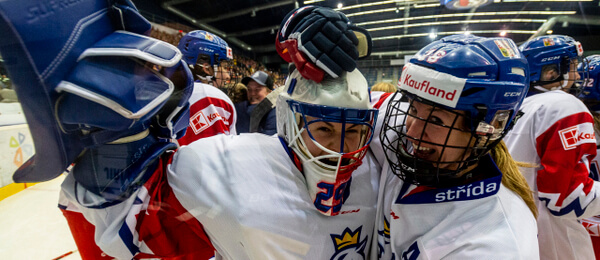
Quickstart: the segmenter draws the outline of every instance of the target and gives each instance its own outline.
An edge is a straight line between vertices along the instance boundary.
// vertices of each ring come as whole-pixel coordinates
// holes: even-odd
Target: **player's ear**
[[[202,65],[202,69],[206,76],[207,75],[212,75],[214,74],[214,70],[212,66],[211,67],[209,63],[203,63]]]

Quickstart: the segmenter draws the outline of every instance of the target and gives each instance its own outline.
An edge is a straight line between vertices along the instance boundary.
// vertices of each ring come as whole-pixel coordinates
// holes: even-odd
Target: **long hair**
[[[499,169],[503,174],[502,183],[505,187],[514,192],[522,198],[536,219],[538,214],[537,208],[534,201],[533,194],[526,180],[519,170],[518,165],[510,155],[504,141],[500,141],[491,151],[491,155]]]
[[[593,125],[594,125],[594,129],[596,133],[600,133],[600,114],[597,112],[590,109],[590,113],[592,114],[594,122]]]

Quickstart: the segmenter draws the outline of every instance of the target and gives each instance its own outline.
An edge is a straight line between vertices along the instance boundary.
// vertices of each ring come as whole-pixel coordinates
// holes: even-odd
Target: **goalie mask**
[[[339,214],[341,207],[348,195],[352,172],[360,165],[371,140],[377,113],[370,104],[370,96],[366,80],[358,70],[343,74],[335,79],[327,77],[320,83],[303,78],[298,71],[294,70],[289,77],[282,92],[278,97],[276,109],[277,115],[278,134],[293,151],[301,162],[302,169],[310,195],[316,208],[324,215],[333,216]]]
[[[413,184],[439,187],[455,181],[457,177],[466,173],[501,140],[511,126],[528,88],[528,72],[527,61],[522,56],[512,40],[505,38],[485,38],[473,36],[455,35],[434,42],[419,51],[404,67],[398,85],[399,93],[389,101],[380,138],[388,161],[393,172],[402,179]],[[408,102],[401,100],[398,95],[408,98]]]
[[[120,139],[141,133],[136,140],[149,136],[143,145],[132,147],[132,152],[126,154],[123,165],[118,169],[109,168],[111,173],[105,173],[108,182],[117,183],[121,181],[126,187],[131,180],[124,171],[137,162],[143,168],[165,150],[173,147],[169,139],[182,135],[189,117],[187,99],[191,93],[193,82],[190,72],[181,60],[181,52],[171,45],[144,35],[150,32],[151,26],[138,12],[134,5],[128,0],[110,0],[71,1],[51,6],[44,0],[35,0],[24,2],[17,0],[0,1],[0,51],[22,106],[34,142],[36,154],[19,168],[12,177],[17,182],[36,182],[49,180],[58,176],[78,158],[78,166],[86,168],[84,161],[95,153],[89,151]],[[95,191],[104,190],[105,186],[94,178]],[[45,16],[35,12],[34,8],[49,8]],[[164,71],[158,72],[155,65],[162,67]],[[104,167],[118,167],[113,164]]]
[[[178,49],[182,52],[184,59],[196,77],[201,80],[208,82],[214,82],[215,87],[224,87],[225,83],[229,80],[231,67],[230,61],[233,57],[232,50],[224,40],[218,36],[202,30],[196,30],[188,33],[182,37],[178,45]],[[212,76],[204,72],[206,64],[210,65],[214,71]]]
[[[521,45],[520,49],[528,62],[530,70],[530,84],[533,91],[530,91],[529,95],[547,91],[561,89],[577,96],[581,91],[581,84],[588,76],[587,71],[577,69],[578,65],[584,62],[582,58],[583,50],[581,43],[568,36],[558,35],[545,35],[530,40]]]

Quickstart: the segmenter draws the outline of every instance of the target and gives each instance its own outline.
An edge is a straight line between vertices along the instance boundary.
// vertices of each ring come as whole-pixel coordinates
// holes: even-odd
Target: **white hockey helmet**
[[[294,152],[302,164],[302,170],[307,182],[308,190],[315,206],[322,214],[331,216],[339,214],[342,204],[349,194],[349,187],[352,173],[361,163],[373,135],[377,112],[370,104],[370,95],[367,81],[357,69],[351,72],[344,72],[340,77],[335,79],[327,77],[319,83],[303,78],[297,70],[293,71],[287,80],[284,88],[277,101],[277,120],[278,134]]]

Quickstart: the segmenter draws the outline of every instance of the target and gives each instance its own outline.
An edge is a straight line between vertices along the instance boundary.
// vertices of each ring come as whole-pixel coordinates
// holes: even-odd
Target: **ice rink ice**
[[[58,198],[60,186],[65,176],[61,176],[53,180],[37,184],[0,201],[0,259],[7,260],[51,260],[70,252],[75,251],[71,254],[59,259],[67,260],[81,259],[75,243],[72,237],[67,223],[58,207]]]

